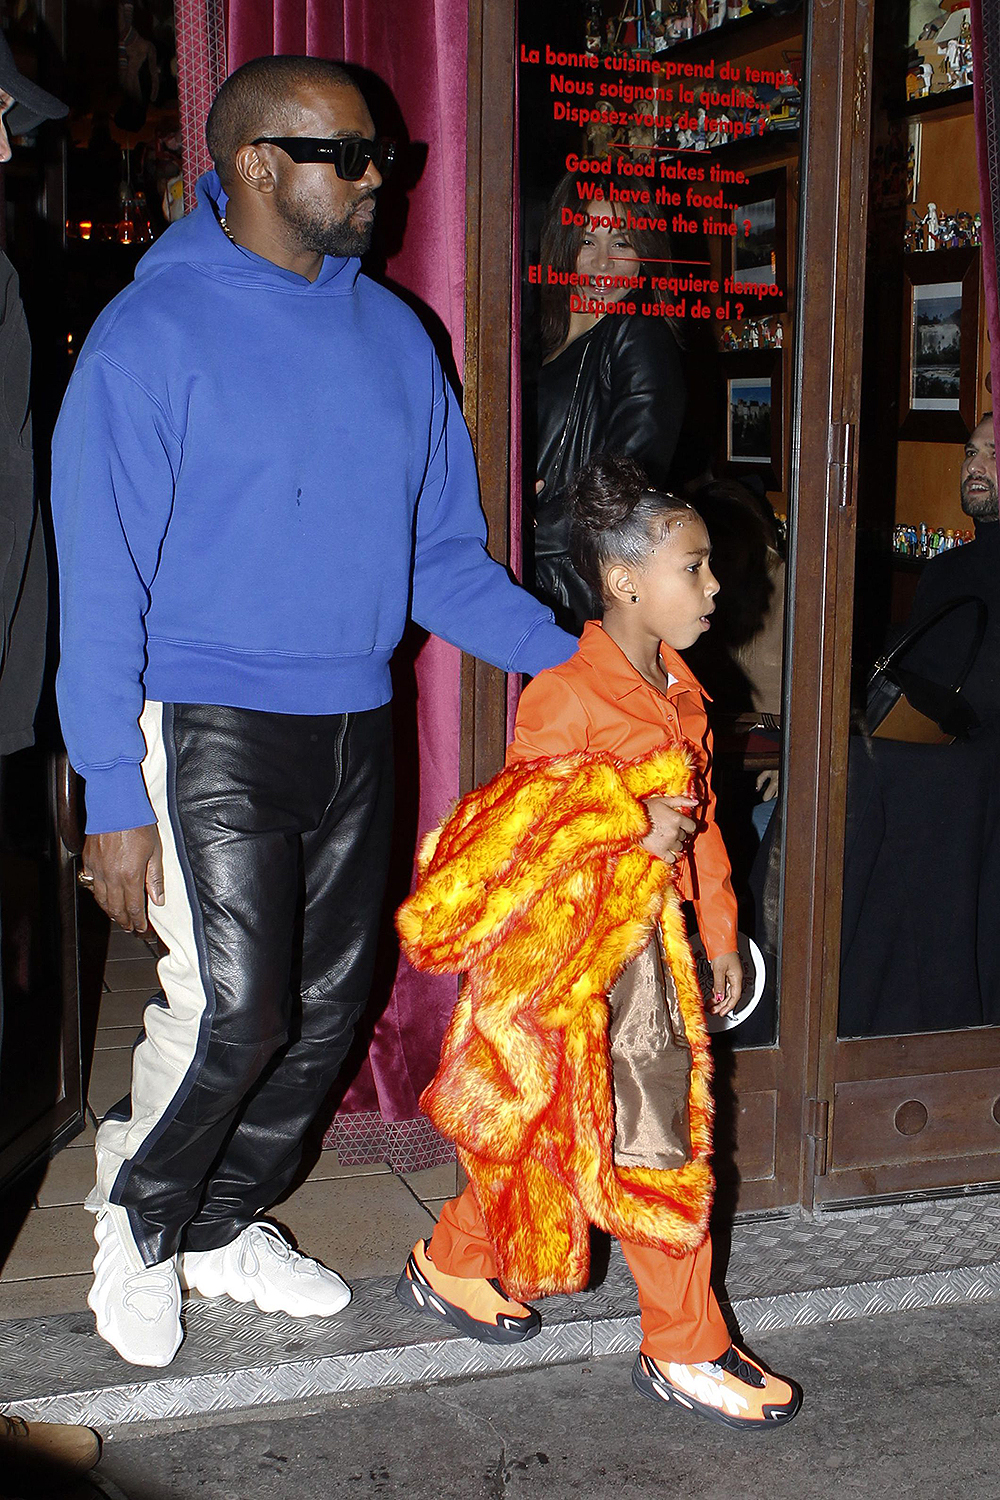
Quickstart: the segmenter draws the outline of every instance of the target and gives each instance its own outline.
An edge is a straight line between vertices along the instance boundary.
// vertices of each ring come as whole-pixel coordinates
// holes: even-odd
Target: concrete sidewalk
[[[137,1425],[110,1432],[100,1470],[131,1500],[368,1500],[506,1500],[536,1496],[551,1500],[608,1500],[619,1495],[694,1500],[864,1500],[919,1496],[923,1500],[997,1500],[1000,1495],[1000,1363],[997,1359],[1000,1312],[995,1305],[932,1309],[828,1325],[775,1331],[754,1340],[757,1352],[776,1368],[798,1379],[806,1391],[804,1410],[789,1427],[765,1433],[736,1433],[643,1400],[630,1385],[631,1356],[398,1391],[376,1391],[278,1410],[254,1421],[196,1419],[184,1429]]]

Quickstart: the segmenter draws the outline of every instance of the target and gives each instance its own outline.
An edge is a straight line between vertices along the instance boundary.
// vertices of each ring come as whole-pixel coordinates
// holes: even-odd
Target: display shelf
[[[936,118],[957,118],[971,113],[973,108],[973,87],[968,86],[925,95],[915,99],[898,101],[889,108],[888,112],[891,118],[918,119],[930,114]]]
[[[789,156],[797,156],[801,135],[800,129],[768,132],[751,140],[732,141],[697,154],[740,168],[745,163],[755,166],[766,166],[772,163],[776,164]]]
[[[682,40],[654,55],[658,57],[694,62],[712,57],[719,63],[802,38],[803,24],[801,10],[796,10],[784,15],[760,14],[731,21],[693,37]]]

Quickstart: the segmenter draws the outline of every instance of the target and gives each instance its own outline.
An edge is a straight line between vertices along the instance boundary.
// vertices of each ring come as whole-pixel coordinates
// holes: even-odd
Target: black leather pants
[[[202,1250],[224,1246],[286,1190],[300,1162],[303,1136],[336,1077],[368,997],[388,857],[392,812],[392,746],[389,708],[335,716],[295,716],[209,706],[148,704],[142,721],[150,751],[143,766],[164,844],[166,902],[149,916],[171,951],[158,970],[164,993],[152,1000],[133,1062],[132,1097],[112,1111],[98,1134],[98,1192],[126,1209],[138,1251],[148,1265],[182,1248]]]

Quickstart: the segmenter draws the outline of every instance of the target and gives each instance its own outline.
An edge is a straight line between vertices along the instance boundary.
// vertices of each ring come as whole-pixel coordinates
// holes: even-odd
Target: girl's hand
[[[655,796],[645,799],[645,805],[649,814],[652,826],[648,834],[640,841],[641,847],[665,862],[672,864],[683,854],[685,841],[697,831],[697,824],[687,813],[697,805],[697,799],[689,795],[666,797]]]
[[[738,952],[734,951],[715,958],[711,962],[713,974],[713,999],[708,1008],[713,1014],[722,1015],[729,1014],[739,1003],[743,986],[743,966]]]

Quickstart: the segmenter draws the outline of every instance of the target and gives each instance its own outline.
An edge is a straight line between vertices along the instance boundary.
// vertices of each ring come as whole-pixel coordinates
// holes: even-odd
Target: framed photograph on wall
[[[724,455],[726,472],[735,477],[752,473],[760,476],[769,490],[783,490],[783,457],[782,350],[736,352],[723,357],[726,385],[726,428]]]
[[[904,255],[904,286],[900,437],[905,440],[963,442],[975,426],[980,337],[979,248],[970,247]]]
[[[752,298],[752,311],[744,312],[747,317],[784,309],[787,305],[786,213],[787,176],[784,167],[753,176],[748,183],[726,188],[737,203],[730,213],[738,232],[728,240],[731,250],[729,271],[734,281],[742,285],[776,287],[778,292]]]

